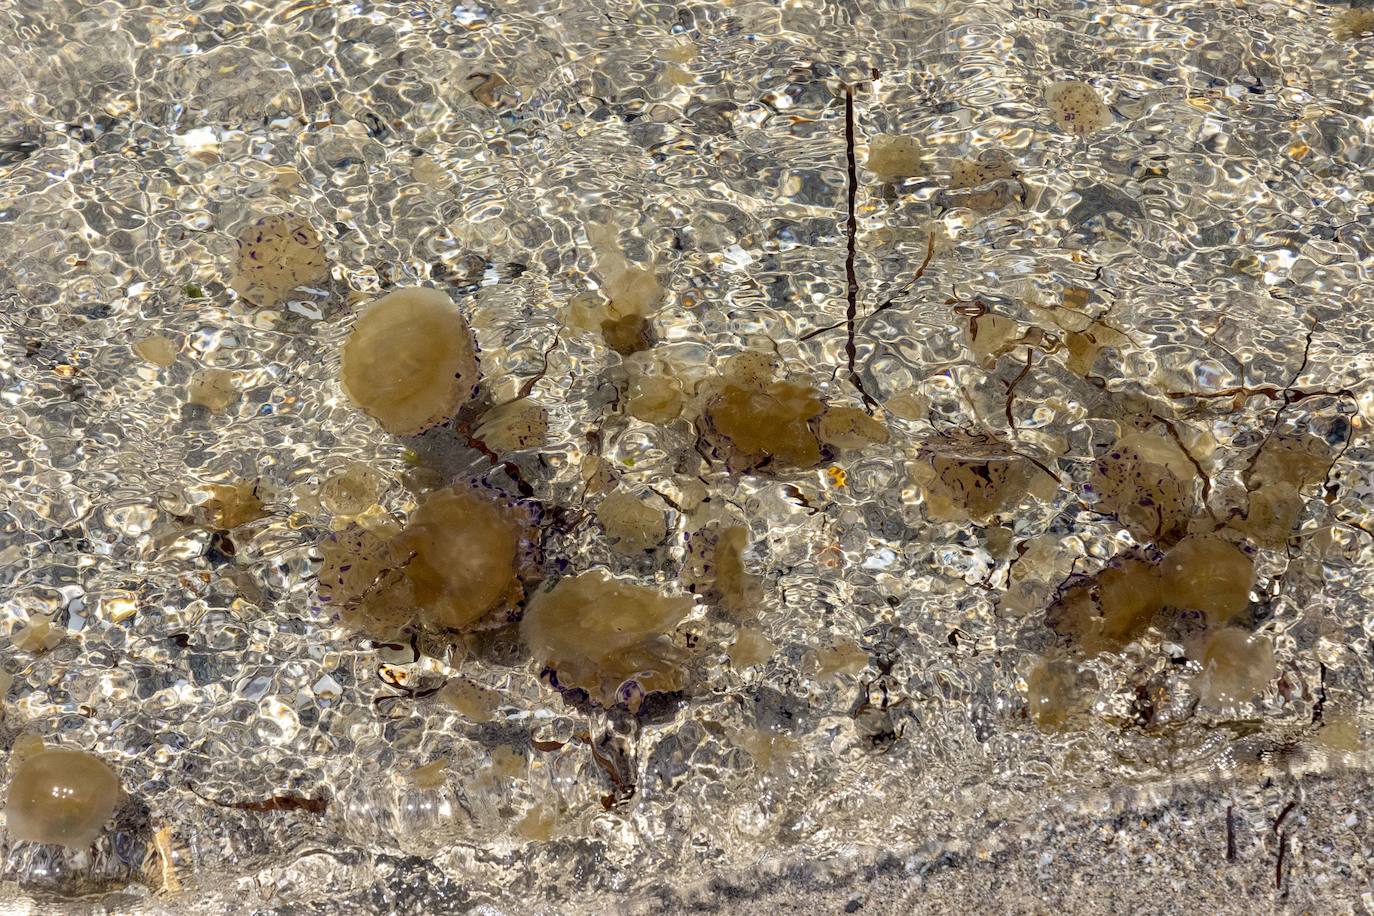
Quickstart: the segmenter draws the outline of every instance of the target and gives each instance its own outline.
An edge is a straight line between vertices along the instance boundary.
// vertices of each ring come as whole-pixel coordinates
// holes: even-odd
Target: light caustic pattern
[[[521,908],[711,898],[710,874],[748,885],[754,862],[817,863],[871,848],[961,862],[1057,816],[1034,811],[1189,782],[1250,784],[1363,761],[1371,591],[1371,146],[1374,38],[1368,11],[1316,2],[644,2],[148,3],[6,0],[0,12],[0,630],[8,688],[0,743],[92,751],[118,775],[122,797],[90,848],[11,841],[3,871],[29,895],[116,890],[145,911]],[[385,432],[340,383],[342,344],[371,301],[412,285],[441,290],[463,318],[450,405],[416,407]],[[488,502],[514,552],[480,608],[455,579],[481,558],[453,543],[433,495]],[[1279,876],[1349,860],[1337,835],[1318,857],[1284,844]],[[410,398],[431,362],[399,351],[389,383]],[[442,339],[399,334],[448,360]]]

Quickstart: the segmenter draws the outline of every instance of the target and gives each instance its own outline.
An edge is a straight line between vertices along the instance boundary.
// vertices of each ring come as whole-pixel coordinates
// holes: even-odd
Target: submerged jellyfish
[[[1255,582],[1254,559],[1234,544],[1214,535],[1195,535],[1183,539],[1166,554],[1161,564],[1162,597],[1165,604],[1203,612],[1212,626],[1224,625],[1235,619],[1249,606],[1251,590]]]
[[[523,577],[532,571],[530,567],[539,533],[526,507],[503,499],[496,493],[469,486],[460,485],[433,492],[412,515],[409,523],[395,539],[395,546],[409,558],[404,567],[422,620],[434,628],[466,629],[513,609],[524,597]]]
[[[276,215],[267,217],[248,227],[238,239],[238,260],[229,285],[244,299],[257,306],[268,307],[276,305],[292,291],[299,287],[324,280],[328,273],[327,263],[320,237],[304,218],[290,215]]]
[[[1027,495],[1040,494],[1053,480],[1026,458],[1014,453],[1007,444],[986,435],[943,434],[928,441],[913,468],[912,479],[923,489],[929,514],[936,519],[948,521],[972,520],[980,523],[1001,512],[1011,509]]]
[[[889,433],[884,425],[855,407],[828,406],[814,386],[806,379],[775,379],[773,363],[765,354],[750,351],[736,356],[724,366],[719,377],[707,383],[707,392],[699,424],[702,440],[725,457],[733,469],[747,471],[812,468],[832,455],[834,448],[851,448],[888,441]]]
[[[1088,83],[1074,80],[1054,82],[1045,90],[1046,103],[1057,124],[1066,132],[1078,136],[1085,136],[1107,126],[1112,123],[1112,116],[1098,91]]]
[[[341,374],[344,391],[355,404],[393,435],[414,435],[451,417],[470,397],[478,379],[476,345],[471,330],[448,296],[439,290],[415,287],[396,290],[373,303],[357,322],[343,348]]]
[[[1247,701],[1262,691],[1278,673],[1272,641],[1266,637],[1254,635],[1241,628],[1227,627],[1211,633],[1191,649],[1190,654],[1203,666],[1196,685],[1202,700],[1210,705],[1223,707]]]
[[[869,151],[866,163],[868,169],[881,180],[887,182],[924,175],[928,171],[918,139],[912,136],[896,134],[878,134],[869,141]]]
[[[689,596],[671,596],[597,569],[561,579],[554,587],[533,597],[520,624],[521,637],[538,661],[553,671],[559,687],[584,689],[593,701],[608,707],[627,696],[633,706],[644,693],[679,690],[686,680],[683,653],[668,635],[691,611],[693,602]],[[628,690],[631,681],[638,689]]]
[[[1179,445],[1168,437],[1153,433],[1133,432],[1121,437],[1097,462],[1091,486],[1098,495],[1102,510],[1116,516],[1123,526],[1136,537],[1168,544],[1181,536],[1198,507],[1198,476],[1196,468]]]
[[[113,811],[121,793],[120,783],[114,771],[94,754],[53,747],[33,754],[20,763],[10,784],[6,812],[7,829],[12,840],[64,845],[75,850],[86,847],[98,837]]]

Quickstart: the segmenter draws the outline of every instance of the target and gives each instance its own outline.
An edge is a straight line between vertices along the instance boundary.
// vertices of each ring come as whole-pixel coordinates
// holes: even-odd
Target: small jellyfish
[[[643,422],[661,425],[676,419],[682,414],[686,400],[683,382],[667,366],[639,357],[631,357],[624,362],[630,377],[626,408],[630,415]]]
[[[1085,136],[1112,124],[1111,113],[1097,90],[1088,83],[1071,80],[1053,83],[1045,91],[1046,103],[1054,119],[1061,129],[1076,136]]]
[[[667,534],[665,515],[662,511],[624,490],[618,489],[606,496],[596,510],[596,516],[604,532],[618,552],[629,555],[639,554],[656,546],[664,540]]]
[[[552,670],[559,687],[584,689],[592,700],[608,708],[625,698],[633,708],[645,693],[680,690],[686,679],[683,653],[670,638],[671,631],[692,611],[692,599],[688,596],[672,596],[597,569],[559,580],[552,588],[534,595],[520,624],[521,636],[537,661]]]
[[[475,340],[467,323],[447,295],[436,289],[414,287],[396,290],[373,303],[357,321],[342,350],[341,383],[351,401],[393,435],[414,435],[451,417],[470,398],[479,374]]]
[[[547,440],[550,428],[548,408],[531,398],[523,397],[495,406],[484,414],[474,433],[487,447],[502,455],[515,451],[542,447]]]
[[[1137,558],[1127,558],[1103,570],[1098,576],[1099,600],[1102,617],[1099,639],[1105,648],[1119,649],[1145,632],[1164,604],[1158,566]]]
[[[890,441],[890,432],[882,422],[856,407],[827,407],[819,422],[817,432],[821,441],[840,449],[862,448],[872,444],[881,444]]]
[[[87,847],[99,836],[121,795],[120,781],[113,770],[94,754],[53,747],[33,754],[19,764],[9,787],[6,815],[7,828],[11,840],[63,845],[76,850]]]
[[[187,394],[188,403],[204,407],[212,413],[218,413],[226,408],[239,398],[239,392],[236,386],[234,373],[230,370],[211,368],[203,368],[194,373],[188,383]]]
[[[261,487],[258,481],[239,481],[229,484],[212,484],[205,487],[210,496],[197,507],[199,515],[215,528],[232,529],[266,517],[270,514],[263,503]]]
[[[336,516],[347,517],[361,515],[376,504],[383,485],[381,475],[367,464],[355,461],[347,464],[328,476],[319,489],[319,499],[322,506]]]
[[[1359,37],[1367,37],[1374,36],[1374,7],[1349,8],[1336,14],[1331,23],[1333,37],[1339,41],[1349,41]]]
[[[953,190],[976,188],[999,180],[1016,178],[1019,173],[1017,162],[1011,154],[1005,150],[993,147],[982,150],[977,157],[957,160],[951,164],[951,175],[948,187]]]
[[[1230,520],[1230,527],[1244,534],[1258,545],[1277,549],[1285,545],[1301,517],[1306,503],[1300,491],[1324,480],[1334,460],[1326,443],[1314,436],[1277,435],[1266,439],[1257,452],[1243,477],[1247,488],[1248,503],[1244,516]]]
[[[1074,647],[1087,654],[1118,651],[1145,633],[1164,604],[1158,566],[1133,556],[1118,560],[1094,576],[1074,578],[1061,589],[1046,613],[1046,623],[1056,632],[1068,638]]]
[[[1256,582],[1253,558],[1235,545],[1215,535],[1193,535],[1183,539],[1166,554],[1161,564],[1162,597],[1165,604],[1176,608],[1202,611],[1211,626],[1222,626],[1232,621],[1249,607],[1250,592]]]
[[[726,525],[714,522],[690,534],[684,576],[693,589],[709,601],[715,602],[738,617],[753,617],[762,594],[759,577],[749,572],[744,556],[748,541],[748,529],[741,525]]]
[[[322,541],[320,547],[322,562],[317,577],[319,602],[337,613],[345,626],[380,639],[394,638],[415,617],[415,597],[409,581],[404,572],[409,556],[395,540],[396,529],[375,530],[356,525],[352,525]]]
[[[1192,647],[1190,653],[1202,666],[1203,670],[1196,681],[1201,700],[1208,705],[1226,707],[1245,702],[1262,692],[1278,673],[1272,640],[1239,628],[1227,627],[1211,633]]]
[[[172,340],[164,336],[154,334],[141,339],[132,346],[137,355],[150,364],[163,368],[171,366],[176,361],[177,346]]]
[[[1011,509],[1027,495],[1047,495],[1043,489],[1054,481],[1026,458],[1013,453],[1007,444],[988,436],[951,433],[934,437],[926,442],[912,468],[912,479],[923,489],[929,514],[938,520],[982,522],[1001,512]]]
[[[824,413],[825,406],[812,386],[807,382],[758,380],[751,376],[727,375],[706,403],[702,418],[704,437],[726,456],[732,468],[750,471],[785,468],[811,468],[820,463],[824,455],[814,424]]]
[[[928,171],[919,142],[916,137],[896,134],[878,134],[869,141],[869,150],[866,166],[881,181],[887,182],[924,175]]]
[[[539,534],[528,509],[493,492],[473,486],[458,485],[433,492],[412,514],[408,524],[395,539],[396,546],[410,558],[404,568],[423,622],[437,629],[465,629],[489,621],[496,622],[503,612],[511,611],[524,597],[522,577],[529,574]]]
[[[1180,447],[1169,437],[1153,433],[1133,432],[1122,436],[1097,462],[1091,485],[1102,511],[1114,515],[1128,531],[1137,537],[1166,544],[1174,542],[1186,531],[1189,522],[1199,508],[1197,470]]]
[[[1042,731],[1060,731],[1068,727],[1072,719],[1087,708],[1087,699],[1080,685],[1077,668],[1067,660],[1047,658],[1038,661],[1026,677],[1026,696],[1031,718]]]
[[[229,285],[245,300],[260,307],[274,307],[294,289],[324,280],[328,273],[326,257],[319,235],[304,218],[291,215],[276,215],[266,217],[248,227],[238,239],[238,260]]]
[[[622,356],[628,356],[650,349],[656,341],[651,318],[663,302],[665,292],[656,272],[652,267],[630,264],[619,241],[619,226],[607,223],[591,223],[586,226],[588,239],[594,252],[604,301],[588,296],[579,297],[570,303],[569,324],[586,330],[599,331],[607,346]]]
[[[495,716],[501,700],[501,695],[499,691],[486,687],[466,677],[458,676],[448,681],[440,690],[437,696],[438,700],[457,711],[470,720],[481,722],[491,721]]]
[[[949,184],[937,199],[946,207],[965,207],[980,213],[990,213],[1024,199],[1028,191],[1020,176],[1019,165],[1009,152],[998,148],[987,148],[975,158],[956,160],[951,164]]]

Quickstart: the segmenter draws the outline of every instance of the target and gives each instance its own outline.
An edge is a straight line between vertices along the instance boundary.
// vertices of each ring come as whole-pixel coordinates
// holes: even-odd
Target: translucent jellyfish
[[[1140,558],[1128,557],[1120,559],[1094,576],[1077,578],[1059,592],[1045,614],[1048,625],[1073,643],[1075,647],[1088,654],[1106,651],[1116,652],[1145,633],[1163,606],[1163,589],[1158,566]]]
[[[684,654],[670,639],[670,633],[693,609],[690,596],[671,596],[597,569],[561,579],[550,589],[534,595],[520,624],[521,636],[537,661],[553,671],[559,687],[584,689],[593,701],[608,707],[625,698],[633,707],[644,693],[679,690],[685,683]]]
[[[592,223],[586,226],[588,238],[594,252],[604,301],[588,296],[579,297],[570,303],[569,325],[587,330],[599,331],[607,346],[624,357],[647,350],[655,343],[651,319],[664,300],[664,291],[656,272],[650,267],[631,264],[626,258],[619,241],[619,227],[610,224]]]
[[[1074,716],[1086,709],[1087,699],[1079,683],[1077,668],[1072,663],[1062,659],[1045,658],[1038,661],[1026,677],[1026,696],[1030,714],[1036,725],[1043,731],[1059,731],[1068,726]]]
[[[1197,680],[1197,687],[1203,702],[1213,706],[1226,707],[1249,701],[1263,690],[1278,674],[1272,641],[1239,628],[1227,627],[1208,634],[1191,648],[1190,654],[1204,667]]]
[[[63,845],[76,850],[87,847],[99,836],[114,810],[121,793],[119,779],[111,768],[93,754],[52,747],[25,758],[18,766],[9,787],[6,815],[7,828],[11,840]]]
[[[915,137],[895,134],[878,134],[869,141],[869,150],[866,164],[868,169],[883,182],[924,175],[928,171],[919,142]]]
[[[967,338],[968,347],[978,359],[986,365],[990,365],[996,358],[1010,351],[1024,337],[1024,330],[1018,322],[1011,318],[989,311],[975,317],[970,320]]]
[[[240,481],[230,484],[206,485],[210,497],[197,507],[210,524],[219,529],[232,529],[266,517],[269,513],[263,503],[260,486],[257,481]]]
[[[474,433],[488,447],[499,454],[544,446],[548,438],[550,426],[548,409],[532,398],[519,398],[491,408],[485,413]]]
[[[347,464],[330,475],[319,488],[319,500],[323,507],[336,516],[344,517],[357,516],[376,505],[383,484],[381,476],[375,469],[362,462],[354,461]]]
[[[655,547],[663,541],[668,533],[664,512],[626,491],[618,489],[607,495],[596,509],[596,515],[604,532],[618,552],[626,554],[637,554]]]
[[[1015,178],[1018,174],[1018,165],[1014,157],[1005,150],[993,147],[983,149],[976,158],[957,160],[951,164],[951,173],[949,188],[954,189],[976,188],[998,180]]]
[[[152,365],[164,368],[171,366],[176,361],[177,347],[172,340],[164,336],[155,334],[143,338],[134,344],[133,348],[137,355]]]
[[[1009,152],[998,148],[986,148],[975,158],[956,160],[951,165],[949,182],[946,190],[938,198],[947,207],[966,207],[979,213],[988,213],[1001,209],[1024,197],[1026,189],[1020,178],[1019,165]]]
[[[503,614],[514,609],[524,596],[522,577],[531,573],[539,533],[528,510],[494,492],[463,484],[431,493],[416,510],[394,543],[409,559],[404,568],[423,622],[435,628],[464,629],[486,622],[503,622]]]
[[[748,543],[748,530],[740,525],[726,525],[716,522],[692,533],[688,539],[688,551],[685,577],[695,591],[739,617],[751,617],[756,613],[761,591],[759,578],[749,572],[743,555]]]
[[[1139,538],[1166,543],[1174,542],[1187,528],[1188,523],[1198,509],[1198,477],[1196,469],[1183,451],[1171,438],[1154,433],[1134,432],[1122,436],[1097,462],[1091,486],[1098,496],[1101,510],[1115,515],[1125,528]]]
[[[247,228],[238,239],[238,260],[229,285],[246,301],[261,307],[275,306],[296,288],[322,281],[329,274],[321,238],[305,219],[292,215],[275,215],[266,217]]]
[[[1184,538],[1166,554],[1161,564],[1162,597],[1165,604],[1176,608],[1202,611],[1211,626],[1222,626],[1232,621],[1248,608],[1255,579],[1253,558],[1235,545],[1215,535],[1197,535]]]
[[[395,541],[396,530],[375,530],[353,525],[327,538],[320,546],[322,561],[318,576],[318,594],[322,604],[338,613],[345,626],[382,639],[392,638],[414,619],[416,606],[414,593],[404,571],[410,555]]]
[[[1341,41],[1349,41],[1359,37],[1365,37],[1374,36],[1374,7],[1362,7],[1343,10],[1337,13],[1333,18],[1331,26],[1334,39]]]
[[[1280,548],[1285,544],[1300,520],[1305,504],[1301,491],[1324,480],[1333,461],[1329,446],[1316,436],[1277,435],[1267,439],[1256,454],[1245,476],[1248,493],[1248,503],[1244,518],[1232,520],[1230,525],[1261,546]]]
[[[501,700],[501,695],[499,691],[486,687],[466,677],[458,676],[448,681],[440,690],[437,697],[441,702],[451,707],[470,720],[482,722],[491,721],[495,716]]]
[[[1012,453],[1007,445],[991,437],[950,433],[927,441],[912,468],[913,479],[924,491],[928,512],[933,518],[950,521],[970,520],[983,521],[1014,506],[1027,495],[1046,495],[1043,488],[1053,481],[1026,458]]]
[[[761,665],[770,659],[776,651],[777,647],[760,629],[745,626],[739,630],[728,651],[728,656],[731,666],[738,669]]]
[[[1088,83],[1070,80],[1053,83],[1045,91],[1046,103],[1055,121],[1065,132],[1078,136],[1085,136],[1112,124],[1112,115],[1098,91]]]
[[[469,327],[448,296],[438,290],[416,287],[399,289],[374,302],[358,320],[342,350],[341,380],[346,395],[392,435],[414,435],[451,417],[469,399],[479,377],[475,340]]]
[[[233,372],[225,369],[203,368],[194,373],[188,383],[187,398],[189,403],[204,407],[213,413],[219,413],[239,398],[239,394]]]
[[[728,377],[706,402],[702,418],[705,437],[724,454],[732,468],[743,470],[815,467],[824,457],[814,424],[826,409],[814,388],[806,382],[756,380],[752,377]]]
[[[1136,558],[1126,558],[1098,574],[1099,602],[1102,616],[1099,639],[1104,648],[1119,649],[1143,634],[1163,605],[1163,591],[1158,566]]]
[[[665,424],[677,418],[682,414],[686,401],[685,388],[682,380],[666,364],[647,358],[649,354],[626,358],[625,366],[630,377],[626,409],[630,415],[644,422],[656,424]]]
[[[820,440],[834,447],[843,449],[860,448],[873,444],[887,443],[891,434],[883,423],[857,407],[827,407],[821,418],[817,430]]]

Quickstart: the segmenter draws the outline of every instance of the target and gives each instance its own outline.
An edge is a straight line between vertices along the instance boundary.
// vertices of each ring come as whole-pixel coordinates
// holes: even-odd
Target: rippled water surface
[[[711,876],[747,883],[757,864],[828,863],[876,850],[976,856],[991,823],[1007,837],[1078,801],[1195,782],[1253,785],[1316,768],[1362,771],[1370,684],[1371,482],[1374,42],[1345,4],[1191,0],[1134,3],[857,0],[147,3],[3,0],[0,10],[0,631],[9,688],[0,744],[30,736],[100,754],[129,796],[91,850],[9,842],[2,865],[13,900],[102,891],[129,910],[283,912],[587,909],[719,901]],[[394,643],[350,631],[315,589],[321,544],[356,518],[404,522],[435,485],[472,478],[538,507],[546,543],[525,589],[596,566],[696,601],[672,637],[687,660],[684,690],[608,708],[561,696],[510,627],[461,635],[406,630]],[[339,348],[369,300],[413,284],[444,289],[473,326],[483,381],[467,414],[418,438],[388,436],[340,390]],[[1186,532],[1231,543],[1255,570],[1248,603],[1229,623],[1275,656],[1257,688],[1219,699],[1204,680],[1217,616],[1171,605],[1106,650],[1064,623],[1066,591],[1129,557],[1153,565]],[[699,417],[728,358],[749,349],[770,354],[780,376],[810,383],[826,406],[866,409],[888,441],[828,443],[814,467],[738,461]],[[240,235],[274,213],[302,217],[322,240],[329,275],[263,308],[233,291]],[[1187,509],[1174,536],[1112,504],[1101,464],[1133,433],[1170,451]],[[664,291],[648,312],[649,350],[625,357],[577,313],[602,307],[616,263],[650,270]],[[1279,441],[1318,455],[1283,531],[1262,525],[1256,457]],[[692,577],[691,545],[720,527],[745,527],[746,608]],[[543,442],[472,448],[487,406],[514,398],[525,384],[550,421]],[[595,510],[615,487],[659,513],[664,535],[646,550],[614,543]],[[1063,79],[1087,82],[1107,105],[1101,126],[1056,120],[1045,91]],[[680,415],[646,423],[626,406],[648,370],[684,393]],[[344,512],[321,485],[360,461],[378,473],[377,504]],[[213,485],[254,485],[265,512],[230,530],[205,504]],[[949,481],[995,490],[989,454],[1025,473],[1009,497],[971,513]],[[879,135],[912,137],[921,162],[885,175]],[[961,189],[953,176],[992,155],[1005,167]],[[228,404],[192,394],[218,368]],[[1368,875],[1322,890],[1354,901]],[[144,341],[167,339],[175,357],[150,361]]]

